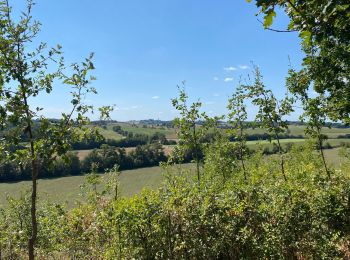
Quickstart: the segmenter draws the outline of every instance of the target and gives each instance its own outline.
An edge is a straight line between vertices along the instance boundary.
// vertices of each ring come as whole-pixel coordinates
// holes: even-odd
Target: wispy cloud
[[[126,111],[142,108],[142,106],[138,105],[133,105],[135,106],[127,107],[115,107],[114,110],[117,111]]]
[[[224,82],[230,82],[234,80],[233,78],[229,77],[228,77],[224,79]]]
[[[224,70],[227,71],[233,71],[237,70],[237,68],[232,66],[228,67],[225,67]]]
[[[217,77],[213,77],[214,82],[215,81],[218,81],[220,79]]]
[[[159,99],[161,97],[157,96],[153,96],[152,99]]]
[[[250,67],[246,65],[239,65],[238,67],[243,70],[247,69]]]
[[[207,101],[209,102],[205,102],[205,105],[212,105],[216,103],[212,101]]]
[[[214,97],[218,97],[221,96],[217,93],[214,93],[213,95]]]

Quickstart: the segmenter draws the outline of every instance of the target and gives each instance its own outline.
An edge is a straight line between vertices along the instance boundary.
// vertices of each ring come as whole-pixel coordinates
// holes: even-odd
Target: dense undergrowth
[[[105,193],[95,189],[96,182],[91,178],[87,185],[88,201],[69,211],[63,206],[42,201],[38,214],[38,232],[37,255],[43,258],[84,258],[88,256],[93,259],[156,259],[278,259],[343,258],[350,257],[350,165],[344,163],[339,170],[331,170],[330,180],[325,170],[319,156],[311,146],[294,147],[285,157],[285,172],[287,181],[282,177],[278,156],[272,156],[267,158],[260,152],[255,153],[246,163],[246,181],[241,167],[234,154],[235,148],[233,144],[220,142],[212,145],[207,149],[204,163],[201,169],[202,180],[200,186],[189,172],[179,166],[164,165],[164,173],[168,178],[160,190],[146,190],[130,199],[118,197],[117,177],[113,175]],[[13,259],[25,257],[27,248],[27,238],[30,233],[30,210],[29,197],[24,194],[21,199],[9,199],[9,206],[1,211],[0,234],[1,257]]]

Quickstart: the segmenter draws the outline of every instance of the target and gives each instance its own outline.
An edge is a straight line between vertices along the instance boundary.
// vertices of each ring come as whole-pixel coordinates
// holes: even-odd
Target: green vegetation
[[[117,133],[111,129],[111,125],[108,125],[107,129],[105,129],[101,127],[97,127],[98,130],[101,135],[106,139],[119,140],[123,138],[123,136]]]
[[[350,82],[349,78],[350,72],[349,60],[350,56],[350,39],[349,35],[350,27],[350,6],[348,0],[331,1],[305,0],[255,0],[256,5],[264,15],[264,27],[268,28],[273,24],[273,20],[276,15],[275,9],[282,8],[289,17],[290,21],[287,31],[291,31],[298,32],[302,42],[301,45],[305,55],[302,68],[298,71],[291,68],[289,74],[288,80],[291,93],[301,96],[309,100],[308,89],[311,87],[320,95],[310,99],[321,100],[323,104],[323,112],[330,118],[335,121],[350,122],[350,107],[349,103],[350,87]]]
[[[87,76],[94,67],[91,60],[92,55],[80,65],[73,64],[70,71],[64,64],[59,45],[45,53],[46,44],[42,44],[33,52],[28,52],[26,43],[32,42],[39,30],[39,23],[31,21],[32,2],[28,0],[28,10],[24,12],[17,23],[11,20],[11,9],[6,1],[0,3],[0,128],[1,174],[7,177],[16,172],[19,177],[28,176],[32,181],[0,185],[10,195],[0,208],[0,258],[11,259],[48,259],[136,259],[348,259],[350,255],[350,147],[347,130],[326,130],[326,118],[350,124],[349,88],[349,32],[350,5],[344,1],[255,0],[264,15],[264,24],[266,28],[272,24],[276,7],[283,7],[290,18],[289,29],[299,31],[305,56],[302,69],[298,72],[291,68],[286,83],[286,96],[280,100],[266,87],[259,69],[255,68],[254,83],[239,84],[228,103],[229,115],[211,118],[201,111],[201,102],[188,103],[188,94],[180,87],[179,97],[171,101],[180,114],[174,121],[179,141],[167,159],[162,148],[174,130],[147,124],[142,126],[109,124],[102,120],[90,123],[85,114],[93,108],[82,103],[86,93],[97,91],[87,84],[95,78]],[[44,91],[51,93],[53,81],[58,79],[72,87],[72,112],[57,120],[50,120],[38,115],[40,108],[32,108],[28,102]],[[287,118],[294,112],[295,104],[302,104],[304,128],[290,127]],[[75,147],[92,148],[100,145],[82,160],[68,151]],[[88,175],[53,179],[38,180],[39,176],[48,176],[51,170],[61,176],[65,174],[78,174],[83,170]],[[247,123],[246,101],[257,108],[254,122]],[[119,171],[130,167],[154,166],[162,162],[162,171],[159,167],[130,171]],[[53,73],[47,72],[47,61],[55,61],[59,68]],[[145,145],[131,149],[128,153],[116,145],[130,146],[140,142]],[[101,107],[101,116],[108,118],[111,107]],[[318,95],[310,97],[309,86],[314,87]],[[327,131],[338,136],[327,140]],[[290,135],[301,129],[305,130],[302,135]],[[332,146],[341,146],[336,150],[326,150]],[[180,164],[188,161],[195,163],[187,166]],[[104,133],[105,139],[98,133],[98,127]],[[29,192],[18,191],[29,186]],[[253,125],[260,130],[248,129]],[[261,139],[262,146],[255,144]],[[83,198],[76,199],[80,192]]]
[[[82,195],[81,185],[86,181],[86,175],[81,175],[79,176],[71,176],[59,178],[41,179],[38,181],[39,191],[39,198],[50,201],[54,203],[67,203],[68,207],[71,208],[75,206],[77,202],[83,202],[87,200]],[[153,189],[155,190],[161,187],[165,180],[164,171],[162,167],[157,166],[131,170],[127,170],[123,171],[119,178],[121,194],[122,197],[131,197],[141,192],[142,189],[147,188]],[[0,205],[7,205],[7,196],[18,198],[21,193],[22,192],[30,189],[30,181],[18,181],[20,182],[0,183],[0,189],[2,192],[0,196]],[[328,149],[324,151],[328,162],[336,169],[340,168],[341,163],[347,163],[347,158],[340,156],[340,148]],[[193,176],[195,168],[193,164],[182,165],[183,169],[187,169],[191,167]],[[99,187],[102,189],[106,183],[107,179],[101,174],[103,181]]]
[[[107,130],[112,130],[113,126],[117,125],[121,126],[122,130],[134,133],[135,134],[140,134],[149,135],[149,136],[158,132],[164,134],[165,134],[166,138],[169,139],[176,139],[177,137],[175,131],[175,129],[171,128],[162,127],[156,126],[149,126],[141,124],[117,123],[112,123],[107,125]]]
[[[152,134],[159,133],[165,134],[166,138],[172,140],[177,140],[177,136],[174,128],[166,128],[158,127],[150,128],[152,127],[143,128],[141,124],[117,123],[107,123],[106,129],[100,127],[98,128],[101,134],[107,139],[111,139],[118,140],[122,138],[122,136],[112,130],[114,125],[119,125],[124,130],[136,134],[142,134],[151,136]],[[350,135],[350,128],[322,127],[321,132],[325,135],[332,139],[336,139],[340,136]],[[305,132],[306,126],[299,123],[299,125],[293,124],[288,124],[288,134],[292,136],[301,137],[305,137]],[[247,135],[264,134],[268,132],[264,129],[257,127],[253,128],[247,128],[246,131]]]
[[[39,199],[48,200],[54,203],[67,203],[68,207],[71,208],[76,205],[77,202],[83,202],[87,200],[82,195],[81,185],[86,181],[86,176],[67,176],[69,177],[46,179],[42,179],[38,181],[39,193],[38,192]],[[140,192],[142,189],[147,188],[155,189],[159,188],[165,179],[162,168],[158,166],[156,167],[151,167],[133,170],[126,170],[122,172],[119,178],[121,194],[121,196],[130,197]],[[5,205],[7,204],[7,195],[15,198],[19,198],[21,192],[30,189],[30,181],[19,181],[21,182],[7,183],[0,183],[0,188],[1,192],[0,199],[0,204]],[[106,183],[107,179],[100,175],[103,180],[99,188],[102,189]],[[184,169],[188,169],[191,165],[183,165]]]
[[[84,192],[88,201],[71,210],[67,210],[60,205],[42,202],[38,212],[39,229],[37,249],[37,257],[44,257],[50,255],[54,258],[82,258],[86,256],[109,259],[145,256],[152,258],[159,256],[181,258],[230,258],[239,256],[241,258],[291,258],[301,254],[306,257],[328,258],[340,258],[347,254],[348,217],[350,209],[348,203],[350,176],[347,175],[349,164],[345,165],[338,171],[332,171],[332,180],[328,180],[319,156],[312,147],[295,148],[286,157],[285,171],[288,181],[284,181],[280,173],[278,158],[272,157],[268,160],[263,160],[262,155],[257,153],[247,161],[247,183],[244,184],[242,169],[236,164],[231,168],[230,164],[235,162],[236,158],[225,158],[227,165],[210,155],[218,153],[216,146],[207,153],[201,180],[201,186],[197,187],[196,174],[191,175],[187,170],[180,173],[177,168],[167,168],[164,176],[166,180],[158,191],[145,190],[138,195],[130,198],[120,197],[111,200],[112,190],[104,194],[103,189],[94,189],[95,182],[86,183]],[[25,196],[18,200],[11,199],[1,221],[2,236],[12,247],[2,244],[2,251],[17,257],[22,257],[25,249],[22,244],[28,231],[27,220],[25,213],[27,200]],[[216,164],[236,170],[223,181],[221,174],[217,175]],[[121,190],[125,183],[122,179],[123,172],[118,180]],[[337,214],[332,214],[336,208]],[[139,174],[132,176],[139,178]],[[13,232],[18,235],[12,237]]]

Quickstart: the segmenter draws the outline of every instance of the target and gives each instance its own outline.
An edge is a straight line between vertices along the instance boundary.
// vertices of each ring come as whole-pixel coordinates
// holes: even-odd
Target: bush
[[[319,157],[309,146],[292,146],[290,152],[286,154],[285,170],[288,182],[282,177],[278,158],[273,156],[264,158],[261,152],[247,153],[246,167],[247,179],[243,179],[243,171],[235,151],[235,146],[229,143],[214,143],[206,150],[201,183],[199,187],[192,169],[178,171],[178,167],[166,166],[166,181],[161,189],[154,191],[146,190],[131,198],[114,198],[97,191],[94,198],[72,210],[66,211],[62,206],[45,203],[40,204],[38,248],[38,258],[82,258],[87,257],[105,259],[129,259],[133,258],[152,259],[295,259],[302,257],[308,259],[331,259],[346,258],[349,253],[350,221],[350,181],[349,168],[331,172],[333,177],[329,180]],[[28,231],[28,209],[29,201],[23,197],[19,200],[11,200],[11,206],[0,212],[0,248],[4,257],[21,258],[26,250],[25,238]],[[140,147],[132,153],[133,163],[151,163],[153,158],[162,158],[162,153],[159,145],[154,144],[144,147]],[[97,160],[104,156],[108,158],[111,148],[106,146],[101,150],[93,152],[89,160]],[[122,156],[123,149],[115,153]]]

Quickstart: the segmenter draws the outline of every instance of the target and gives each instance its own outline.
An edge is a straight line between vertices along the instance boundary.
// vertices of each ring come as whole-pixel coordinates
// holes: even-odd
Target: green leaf
[[[272,9],[270,9],[267,13],[264,18],[264,27],[267,28],[271,26],[273,22],[274,17],[276,17],[276,12]]]

